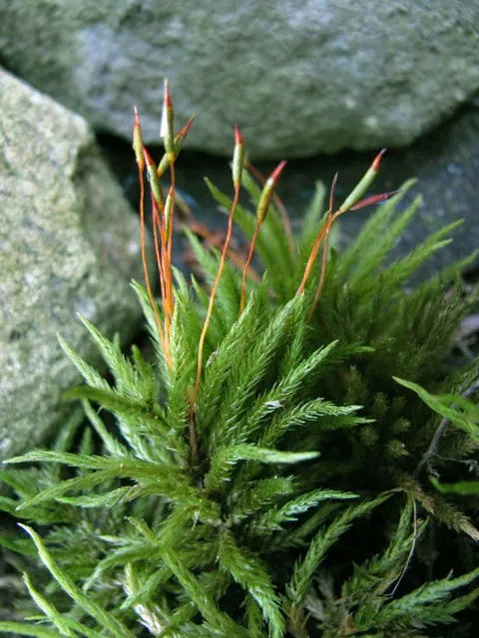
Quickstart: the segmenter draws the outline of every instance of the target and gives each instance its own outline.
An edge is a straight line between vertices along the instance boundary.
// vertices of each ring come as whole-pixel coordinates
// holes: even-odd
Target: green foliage
[[[455,224],[435,233],[405,257],[392,262],[390,253],[417,209],[418,201],[397,213],[409,184],[375,211],[354,242],[341,254],[330,247],[319,303],[311,315],[321,273],[321,259],[315,264],[302,294],[296,294],[320,225],[326,221],[320,184],[300,234],[291,250],[279,210],[272,204],[256,244],[261,280],[248,282],[248,303],[239,317],[242,272],[228,262],[219,281],[204,349],[198,393],[194,395],[199,340],[210,296],[194,279],[190,287],[181,273],[175,272],[175,305],[168,336],[168,357],[156,323],[166,317],[139,283],[134,284],[154,347],[151,361],[134,347],[129,357],[83,318],[82,322],[110,370],[108,382],[60,337],[60,344],[85,381],[66,395],[82,402],[87,424],[72,420],[51,450],[37,450],[8,461],[0,476],[11,492],[0,498],[0,509],[22,521],[22,533],[9,528],[0,538],[12,567],[20,571],[37,611],[21,598],[16,620],[0,622],[0,632],[34,636],[214,636],[272,638],[414,637],[448,635],[448,625],[460,618],[464,637],[475,635],[468,627],[477,595],[477,531],[472,518],[477,509],[478,481],[464,479],[476,466],[479,410],[472,400],[477,389],[477,361],[452,373],[448,366],[457,328],[472,302],[461,288],[459,273],[471,260],[467,259],[407,291],[408,280],[429,257],[447,243]],[[220,257],[187,232],[209,289],[214,284]],[[255,233],[256,215],[245,206],[236,209],[236,222],[249,238]],[[246,171],[243,184],[255,203],[262,194]],[[225,209],[235,204],[208,181],[213,197]]]

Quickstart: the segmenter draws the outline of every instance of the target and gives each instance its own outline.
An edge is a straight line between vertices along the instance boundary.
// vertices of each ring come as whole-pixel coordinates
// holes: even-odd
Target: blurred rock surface
[[[479,88],[479,3],[475,0],[387,0],[289,0],[282,2],[245,0],[241,3],[219,3],[206,0],[191,2],[137,0],[24,0],[3,3],[0,25],[0,59],[13,72],[69,108],[83,115],[96,131],[109,132],[130,139],[132,105],[137,104],[143,116],[145,139],[150,143],[158,138],[163,77],[170,78],[177,116],[182,121],[195,111],[199,119],[187,142],[190,148],[216,154],[229,155],[232,124],[238,122],[249,142],[250,158],[298,157],[344,149],[371,150],[382,146],[403,147],[444,121]]]
[[[83,118],[67,110],[4,71],[0,72],[0,292],[0,459],[33,447],[62,422],[73,407],[61,403],[62,391],[80,381],[76,371],[58,345],[57,331],[83,356],[93,362],[98,354],[75,314],[80,313],[109,335],[118,330],[125,339],[136,329],[140,314],[138,305],[128,283],[132,276],[141,279],[138,221],[123,197],[121,190],[100,154],[92,133]]]

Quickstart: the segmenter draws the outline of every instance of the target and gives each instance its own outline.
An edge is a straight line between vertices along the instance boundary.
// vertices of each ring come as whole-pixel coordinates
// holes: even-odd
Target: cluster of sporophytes
[[[348,198],[335,209],[333,184],[326,213],[320,184],[298,236],[293,235],[275,190],[284,162],[262,183],[245,157],[244,140],[235,128],[232,199],[207,182],[215,201],[228,213],[228,229],[220,250],[207,249],[190,229],[185,230],[205,278],[201,285],[172,267],[172,240],[179,199],[175,184],[175,163],[191,121],[175,136],[172,102],[166,85],[162,125],[165,153],[157,166],[143,144],[139,116],[135,114],[134,149],[140,174],[142,247],[146,287],[133,283],[145,315],[155,354],[148,361],[136,346],[126,358],[117,339],[108,340],[83,318],[112,375],[109,382],[60,339],[63,348],[86,382],[68,395],[82,401],[89,424],[66,424],[52,450],[35,451],[10,460],[0,477],[16,494],[0,498],[1,509],[25,522],[0,537],[11,565],[22,572],[25,586],[39,610],[33,612],[26,596],[18,602],[14,620],[0,622],[0,631],[29,636],[287,637],[299,638],[473,636],[476,595],[478,531],[473,523],[479,486],[473,475],[479,435],[479,409],[475,406],[479,361],[451,370],[450,355],[459,325],[475,300],[462,290],[458,273],[474,260],[474,255],[408,290],[405,284],[422,263],[445,244],[456,223],[436,232],[408,255],[391,263],[388,256],[419,205],[418,200],[399,214],[397,207],[410,183],[395,194],[366,196],[383,156],[381,152]],[[382,201],[353,243],[339,255],[330,241],[333,222],[343,213]],[[145,171],[149,179],[153,233],[161,299],[156,301],[145,248]],[[234,220],[250,240],[244,256],[230,247]],[[256,205],[256,213],[239,203],[242,188]],[[163,173],[169,173],[169,188],[159,184]]]

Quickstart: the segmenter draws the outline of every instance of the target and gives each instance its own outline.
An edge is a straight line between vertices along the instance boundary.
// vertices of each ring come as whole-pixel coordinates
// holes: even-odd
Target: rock
[[[279,3],[248,0],[236,5],[200,0],[194,3],[168,0],[158,3],[129,0],[31,0],[3,3],[0,30],[0,56],[9,68],[44,92],[86,117],[96,130],[107,131],[131,138],[132,107],[136,103],[142,112],[146,141],[158,140],[163,76],[170,77],[178,122],[182,125],[193,111],[199,115],[188,142],[191,148],[229,156],[232,145],[232,125],[237,120],[249,141],[250,157],[305,156],[348,148],[359,150],[405,146],[447,118],[479,88],[478,44],[479,4],[476,0],[455,1],[445,0],[368,0],[291,0]]]
[[[80,313],[109,335],[120,329],[123,338],[132,332],[139,318],[139,307],[128,282],[132,276],[141,280],[138,222],[99,153],[92,134],[83,118],[73,113],[4,72],[0,70],[0,193],[2,216],[0,231],[0,299],[0,459],[33,447],[63,422],[72,411],[72,405],[61,404],[61,394],[68,387],[80,381],[76,371],[59,347],[56,334],[61,333],[82,356],[92,361],[97,354],[75,313]]]

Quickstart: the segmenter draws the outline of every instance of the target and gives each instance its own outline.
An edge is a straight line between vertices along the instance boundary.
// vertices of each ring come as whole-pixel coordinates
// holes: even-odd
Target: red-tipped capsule
[[[176,144],[183,141],[186,137],[193,123],[196,118],[196,114],[192,114],[194,115],[191,115],[184,127],[179,131],[175,138],[175,144]]]
[[[239,188],[241,181],[243,168],[244,164],[245,154],[245,147],[244,140],[239,129],[235,123],[234,133],[235,143],[232,167],[233,183],[235,188]]]
[[[164,139],[165,149],[169,155],[174,155],[174,114],[173,105],[169,88],[168,80],[165,78],[164,82],[163,101],[162,116],[160,128],[160,137]]]
[[[370,196],[360,200],[358,203],[351,207],[352,211],[358,210],[367,206],[383,202],[389,199],[395,195],[400,191],[396,190],[394,191],[388,192],[380,194]]]
[[[164,215],[165,221],[165,235],[168,236],[169,234],[170,227],[172,216],[173,208],[175,197],[175,191],[173,186],[170,186],[168,192],[164,209],[165,211]]]
[[[237,124],[236,123],[234,128],[235,144],[238,145],[244,145],[244,140],[239,128]]]
[[[377,155],[374,160],[370,168],[376,172],[378,172],[379,171],[380,165],[383,157],[387,150],[386,148],[383,148]]]
[[[144,160],[146,164],[147,168],[156,168],[156,165],[149,152],[146,147],[144,144],[142,148]]]
[[[266,184],[270,184],[274,186],[276,185],[279,180],[280,175],[285,167],[288,161],[284,160],[280,162],[280,163],[273,171],[268,178]]]
[[[134,106],[134,117],[133,138],[133,142],[132,146],[134,151],[137,163],[140,170],[143,171],[145,166],[143,152],[143,142],[141,130],[141,124],[139,114],[136,106]]]
[[[183,142],[187,135],[197,115],[192,115],[189,119],[186,124],[179,132],[175,137],[174,143],[175,151],[175,160],[176,160],[182,148]],[[162,158],[158,166],[157,174],[159,178],[163,175],[169,166],[169,154],[165,153]]]
[[[143,148],[143,156],[146,163],[147,173],[152,193],[154,198],[161,210],[164,204],[163,195],[160,184],[158,180],[157,173],[157,169],[156,165],[148,151],[144,145]]]
[[[271,198],[274,190],[279,180],[279,178],[286,165],[287,161],[283,159],[273,171],[268,178],[261,193],[257,209],[257,219],[260,224],[263,223],[266,216]]]
[[[382,149],[374,159],[370,167],[363,177],[343,203],[339,209],[339,215],[349,210],[358,203],[374,180],[378,172],[382,158],[386,151],[386,149]]]

